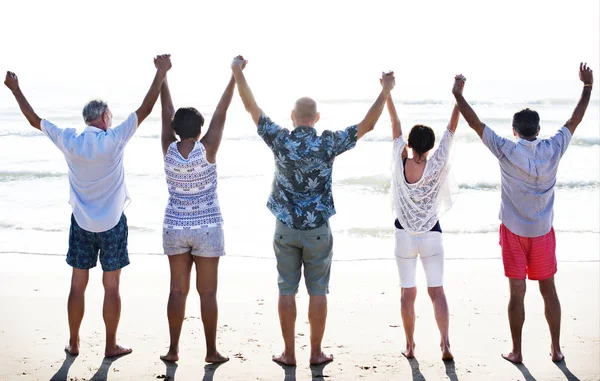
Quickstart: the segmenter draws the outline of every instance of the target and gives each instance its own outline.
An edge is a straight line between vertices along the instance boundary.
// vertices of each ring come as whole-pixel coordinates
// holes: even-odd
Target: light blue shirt
[[[138,123],[136,113],[132,113],[124,122],[114,128],[110,128],[106,132],[98,128],[89,126],[79,135],[74,128],[62,129],[46,120],[42,120],[41,129],[63,153],[69,168],[68,175],[70,186],[70,202],[75,220],[80,227],[90,232],[104,232],[116,226],[120,219],[129,197],[125,183],[123,162],[124,148],[137,129]]]
[[[522,139],[515,141],[498,136],[493,130],[485,126],[482,138],[483,142],[498,159],[501,171],[501,205],[499,218],[510,231],[517,235],[525,237],[540,237],[550,232],[553,222],[554,189],[558,165],[571,140],[572,136],[567,127],[563,127],[554,135],[546,140],[537,138],[533,141]]]

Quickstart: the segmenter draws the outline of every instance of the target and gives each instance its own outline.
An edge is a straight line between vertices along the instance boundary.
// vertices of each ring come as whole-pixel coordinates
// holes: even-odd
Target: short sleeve
[[[482,137],[482,141],[487,148],[499,159],[504,156],[503,150],[506,145],[510,144],[510,140],[499,136],[492,129],[485,125]]]
[[[281,127],[275,123],[271,121],[271,119],[265,115],[261,115],[258,122],[257,127],[258,134],[271,149],[273,149],[275,140],[279,134],[285,130]]]
[[[138,121],[137,114],[133,111],[126,120],[113,129],[112,129],[115,137],[120,146],[124,146],[132,137],[136,131],[138,126]]]
[[[74,137],[76,133],[76,129],[63,129],[58,127],[50,122],[46,120],[41,120],[41,130],[55,145],[60,150],[64,153],[68,153],[68,144],[70,140]]]
[[[572,135],[569,129],[565,126],[560,129],[551,137],[549,139],[554,147],[560,152],[560,156],[564,155],[571,141]]]
[[[333,147],[334,155],[337,156],[355,147],[358,139],[358,128],[357,124],[352,126],[346,128],[346,129],[333,132]]]
[[[404,150],[406,147],[406,142],[403,137],[402,135],[397,138],[393,140],[393,159],[394,163],[399,164],[397,163],[402,163],[403,157],[402,159],[402,154]]]
[[[446,129],[438,146],[431,158],[432,161],[441,165],[445,165],[449,157],[454,135],[453,132],[448,129]]]

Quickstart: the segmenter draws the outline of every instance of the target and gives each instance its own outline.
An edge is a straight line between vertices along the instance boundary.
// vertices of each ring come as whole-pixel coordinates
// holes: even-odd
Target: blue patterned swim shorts
[[[66,260],[69,265],[78,269],[88,270],[96,266],[99,255],[102,270],[106,272],[118,270],[126,266],[130,263],[128,256],[127,244],[128,232],[127,219],[123,213],[117,225],[108,231],[97,233],[90,232],[83,229],[79,226],[72,214],[69,238],[69,248]]]

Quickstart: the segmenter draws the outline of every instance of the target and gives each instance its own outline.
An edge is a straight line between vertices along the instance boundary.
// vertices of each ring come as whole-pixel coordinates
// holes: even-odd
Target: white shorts
[[[439,287],[443,285],[444,254],[442,240],[442,233],[434,231],[432,231],[417,235],[408,234],[404,229],[395,229],[395,256],[399,272],[400,284],[401,288],[409,288],[416,287],[416,275],[417,257],[420,256],[426,277],[428,287]]]
[[[176,255],[190,252],[191,255],[203,257],[219,257],[225,255],[224,242],[224,234],[222,226],[205,228],[184,230],[163,228],[163,247],[165,255]]]

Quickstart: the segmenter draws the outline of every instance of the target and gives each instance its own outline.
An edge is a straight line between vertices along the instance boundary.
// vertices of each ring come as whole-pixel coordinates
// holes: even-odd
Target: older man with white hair
[[[171,65],[169,54],[155,57],[156,73],[150,89],[139,108],[117,127],[112,128],[112,114],[107,104],[100,100],[92,100],[83,108],[83,118],[87,126],[80,134],[73,128],[62,129],[38,116],[28,102],[20,88],[17,76],[11,72],[6,73],[5,85],[12,91],[22,112],[32,126],[41,131],[61,150],[69,166],[70,201],[72,212],[68,251],[66,261],[73,268],[71,286],[68,302],[68,316],[70,332],[69,344],[64,348],[70,355],[78,355],[80,350],[79,330],[84,314],[84,296],[89,277],[89,269],[95,267],[99,257],[103,272],[103,283],[105,291],[103,314],[106,327],[106,338],[105,357],[111,357],[129,354],[133,350],[117,345],[116,334],[120,317],[121,304],[119,286],[121,269],[129,264],[127,245],[128,230],[126,218],[123,212],[129,199],[124,179],[123,157],[125,147],[139,125],[150,113],[159,96],[162,84]]]

